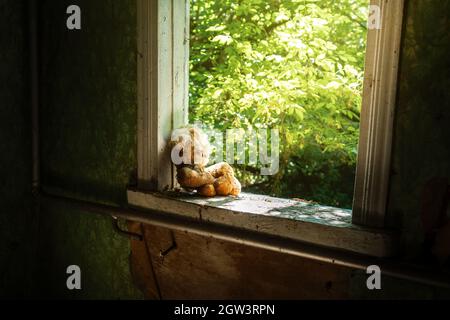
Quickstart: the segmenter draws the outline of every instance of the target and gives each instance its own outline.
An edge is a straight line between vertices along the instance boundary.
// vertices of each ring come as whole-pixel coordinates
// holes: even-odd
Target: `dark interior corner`
[[[244,245],[135,222],[120,222],[120,227],[144,236],[143,242],[116,232],[111,216],[94,214],[65,204],[39,200],[33,189],[32,118],[32,67],[29,8],[30,0],[0,0],[0,169],[3,182],[0,186],[0,298],[75,299],[240,299],[265,298],[284,299],[450,299],[450,256],[450,221],[448,216],[450,193],[450,1],[406,0],[395,123],[391,175],[389,189],[387,226],[400,234],[400,251],[388,262],[399,268],[406,266],[420,272],[442,275],[443,283],[428,283],[389,276],[383,277],[383,289],[371,291],[366,288],[366,272]],[[127,203],[127,188],[134,183],[133,173],[137,166],[137,73],[136,44],[137,14],[135,0],[38,0],[38,49],[37,60],[39,98],[40,191],[100,204],[125,207]],[[73,34],[65,28],[66,9],[73,1],[83,8],[83,29]],[[82,268],[83,290],[68,291],[66,267],[76,264]],[[167,250],[167,257],[160,257]]]

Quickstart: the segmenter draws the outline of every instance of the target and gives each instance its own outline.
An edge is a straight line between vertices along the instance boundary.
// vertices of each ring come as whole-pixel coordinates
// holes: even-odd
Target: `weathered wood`
[[[131,241],[131,251],[132,253],[130,257],[130,270],[134,283],[144,295],[144,298],[154,300],[160,299],[159,287],[156,279],[151,261],[150,252],[149,252],[145,241],[135,240],[137,241]],[[128,230],[137,234],[144,234],[145,229],[141,223],[129,221],[128,224]]]
[[[138,0],[138,153],[138,179],[139,187],[144,190],[163,190],[172,188],[174,184],[174,169],[171,164],[170,153],[167,146],[172,130],[187,124],[189,74],[188,69],[189,53],[188,40],[189,31],[188,4],[187,0]]]
[[[371,0],[371,4],[379,7],[381,11],[381,29],[373,29],[368,31],[368,37],[363,96],[360,127],[360,135],[353,208],[353,222],[366,226],[383,227],[387,202],[388,188],[389,184],[394,112],[396,101],[397,81],[403,16],[404,0]]]
[[[177,193],[163,194],[143,192],[128,190],[128,203],[134,207],[175,214],[201,221],[208,222],[255,231],[265,234],[279,236],[324,246],[380,257],[389,256],[395,254],[395,238],[393,234],[383,230],[365,228],[351,224],[351,211],[347,210],[310,204],[297,201],[244,193],[236,198],[231,197],[203,198]]]
[[[349,288],[350,269],[321,263],[310,260],[269,251],[236,244],[181,232],[173,232],[176,248],[168,252],[163,259],[159,253],[167,248],[169,230],[162,228],[145,225],[145,239],[150,252],[163,299],[343,299],[348,298]],[[141,253],[133,251],[132,256],[137,256]],[[140,260],[133,257],[132,261]]]

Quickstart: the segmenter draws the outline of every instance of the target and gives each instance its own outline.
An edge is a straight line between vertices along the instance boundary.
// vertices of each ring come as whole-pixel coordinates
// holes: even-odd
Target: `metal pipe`
[[[428,270],[421,270],[409,265],[402,264],[398,261],[376,258],[313,245],[294,240],[222,225],[205,222],[201,222],[191,219],[170,214],[126,208],[108,206],[51,195],[42,195],[41,199],[45,202],[59,202],[83,211],[108,215],[178,231],[191,233],[203,236],[277,252],[314,260],[348,268],[366,271],[369,265],[378,265],[384,275],[433,286],[450,288],[450,278],[448,274],[441,274]]]
[[[35,195],[39,189],[40,183],[40,176],[39,135],[40,135],[39,128],[39,65],[38,30],[38,8],[36,0],[29,0],[29,42],[30,86],[30,99],[31,111],[32,133],[32,188]]]
[[[145,240],[144,239],[143,235],[131,232],[128,231],[121,228],[119,224],[119,218],[115,216],[112,216],[113,223],[113,227],[116,232],[123,236],[141,241]]]
[[[31,159],[32,163],[31,189],[33,200],[32,207],[28,214],[27,222],[30,238],[37,239],[30,244],[27,251],[28,261],[27,284],[26,293],[29,297],[33,295],[35,274],[34,273],[33,264],[38,258],[39,236],[39,215],[40,209],[38,200],[40,184],[39,129],[39,104],[40,100],[39,91],[39,29],[39,20],[37,0],[28,0],[28,29],[29,63],[29,98],[31,118]]]

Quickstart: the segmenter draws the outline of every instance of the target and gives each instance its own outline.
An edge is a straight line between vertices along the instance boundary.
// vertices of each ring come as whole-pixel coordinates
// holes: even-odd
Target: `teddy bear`
[[[201,129],[194,127],[185,127],[173,131],[169,145],[171,148],[171,158],[177,170],[176,178],[181,187],[188,190],[196,190],[199,195],[207,197],[222,196],[238,196],[241,191],[241,184],[235,176],[233,168],[227,163],[223,162],[207,167],[211,151],[211,147],[209,143],[208,138]]]

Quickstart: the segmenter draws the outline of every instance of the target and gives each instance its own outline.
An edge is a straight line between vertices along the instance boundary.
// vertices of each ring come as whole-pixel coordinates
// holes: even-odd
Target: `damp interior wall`
[[[423,249],[424,235],[421,218],[424,192],[428,183],[433,179],[443,179],[450,183],[450,60],[450,1],[416,0],[407,0],[405,28],[402,47],[398,92],[398,102],[396,107],[392,170],[389,201],[389,224],[399,226],[403,232],[403,247],[406,256],[413,257],[421,254]]]
[[[13,298],[24,297],[27,293],[28,280],[26,267],[27,247],[31,240],[27,235],[26,225],[29,218],[29,206],[31,185],[30,134],[28,129],[29,121],[29,116],[27,96],[27,64],[28,66],[26,11],[23,1],[9,0],[0,0],[0,175],[2,179],[0,186],[0,297]]]
[[[42,189],[47,192],[90,201],[115,205],[124,205],[126,201],[126,187],[136,163],[136,2],[128,0],[99,0],[93,1],[41,0],[40,5],[40,41],[41,133]],[[133,286],[129,267],[130,241],[114,232],[111,218],[73,210],[63,205],[46,204],[41,208],[39,223],[38,259],[34,277],[34,296],[43,298],[92,299],[140,299],[143,295]],[[66,286],[66,267],[77,264],[81,269],[82,279],[82,290],[69,291]],[[66,28],[67,6],[77,4],[82,10],[82,29],[70,31]]]

